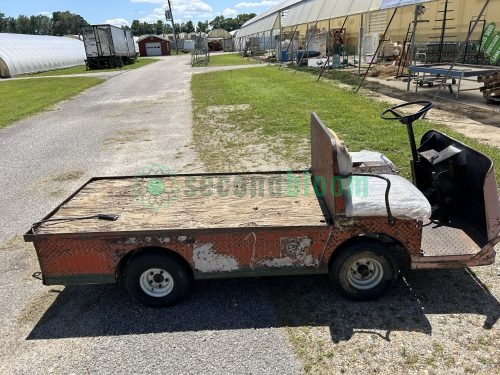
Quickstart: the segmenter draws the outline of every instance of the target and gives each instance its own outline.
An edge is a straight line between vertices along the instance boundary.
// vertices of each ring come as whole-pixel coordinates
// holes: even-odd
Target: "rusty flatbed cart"
[[[394,173],[392,163],[381,154],[374,152],[349,153],[333,131],[327,129],[314,113],[311,119],[311,167],[308,171],[223,174],[158,175],[135,177],[93,178],[25,234],[25,240],[33,242],[38,256],[45,285],[123,282],[127,290],[141,303],[157,306],[172,304],[186,295],[194,279],[303,274],[328,274],[334,287],[343,296],[357,300],[369,300],[380,296],[408,269],[476,266],[494,263],[494,245],[499,241],[500,211],[496,182],[492,162],[487,157],[435,130],[425,134],[418,149],[413,138],[412,123],[430,109],[431,103],[417,102],[423,106],[417,113],[407,116],[401,114],[396,106],[383,113],[384,118],[398,120],[407,126],[412,152],[413,184]],[[154,204],[164,191],[169,190],[168,207],[153,209],[136,195],[139,188],[151,194],[147,202]]]

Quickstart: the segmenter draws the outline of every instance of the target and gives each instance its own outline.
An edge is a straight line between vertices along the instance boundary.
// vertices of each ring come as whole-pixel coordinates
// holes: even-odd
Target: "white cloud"
[[[197,22],[194,20],[200,20],[213,18],[214,16],[212,7],[208,4],[201,0],[182,1],[178,0],[172,0],[172,12],[175,23],[181,23],[190,20]],[[159,20],[165,22],[165,10],[168,9],[168,1],[164,0],[129,0],[134,3],[143,3],[162,4],[161,8],[156,8],[149,14],[140,19],[141,22],[155,23]]]
[[[200,0],[193,0],[189,1],[185,1],[177,3],[175,0],[172,5],[172,10],[175,17],[175,13],[186,14],[190,14],[207,13],[207,12],[211,13],[213,10],[211,6]],[[164,7],[165,9],[165,4]]]
[[[50,12],[46,11],[42,11],[37,14],[39,15],[46,16],[51,18],[54,15]]]
[[[131,3],[146,3],[157,4],[161,4],[165,2],[164,0],[130,0]]]
[[[233,18],[237,17],[238,14],[236,10],[228,8],[227,8],[223,10],[222,15],[226,18]]]
[[[130,26],[128,21],[122,18],[118,18],[114,19],[105,20],[104,23],[104,24],[108,24],[119,27],[126,26]]]
[[[267,7],[268,7],[276,5],[281,2],[280,1],[270,0],[261,0],[263,1],[255,2],[241,2],[236,4],[234,8],[248,8]]]

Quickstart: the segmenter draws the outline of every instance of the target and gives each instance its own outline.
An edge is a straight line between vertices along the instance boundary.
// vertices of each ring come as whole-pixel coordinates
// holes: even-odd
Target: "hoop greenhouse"
[[[33,35],[4,33],[0,33],[0,77],[5,78],[18,75],[69,67],[84,64],[86,57],[84,46],[81,40],[65,37]]]

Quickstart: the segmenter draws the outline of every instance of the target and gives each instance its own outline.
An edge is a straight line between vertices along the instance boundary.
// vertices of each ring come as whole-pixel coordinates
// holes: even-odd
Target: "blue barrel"
[[[282,50],[281,53],[281,61],[284,62],[288,62],[289,60],[289,54],[287,50]]]
[[[296,51],[296,61],[297,63],[302,59],[303,61],[303,56],[305,53],[305,51],[303,50],[300,50]]]

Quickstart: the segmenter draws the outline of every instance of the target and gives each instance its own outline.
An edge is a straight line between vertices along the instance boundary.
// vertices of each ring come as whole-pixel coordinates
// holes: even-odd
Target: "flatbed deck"
[[[157,230],[224,228],[253,227],[273,227],[328,226],[328,212],[321,199],[316,198],[309,175],[305,173],[270,172],[264,173],[161,176],[97,178],[91,180],[44,219],[63,219],[59,221],[45,221],[35,227],[34,234],[81,233]],[[98,214],[116,214],[119,218],[115,221],[92,219],[72,220],[72,218],[88,217]],[[160,193],[147,190],[154,179],[164,189]]]

